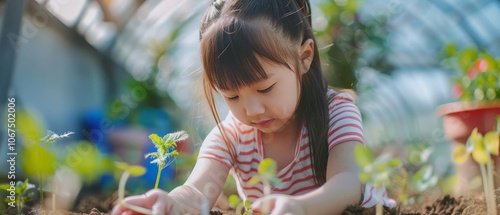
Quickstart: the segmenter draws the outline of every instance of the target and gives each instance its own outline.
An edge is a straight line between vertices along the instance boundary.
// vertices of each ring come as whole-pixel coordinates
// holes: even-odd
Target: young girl
[[[200,31],[202,62],[203,60],[205,93],[218,126],[211,131],[202,144],[195,167],[185,184],[168,193],[160,190],[152,190],[143,195],[126,198],[128,203],[152,209],[154,214],[199,214],[203,205],[211,208],[219,196],[230,171],[235,178],[240,196],[252,202],[251,208],[257,210],[264,205],[262,184],[248,185],[249,179],[256,174],[259,163],[266,157],[276,161],[278,170],[277,175],[283,183],[272,187],[272,194],[265,199],[271,206],[271,214],[339,214],[349,205],[361,204],[367,207],[373,207],[377,201],[373,188],[362,186],[358,178],[358,169],[353,155],[355,146],[363,143],[361,115],[350,94],[329,89],[322,73],[318,50],[310,24],[310,9],[308,0],[214,0],[206,12]],[[221,94],[231,113],[222,121],[218,117],[213,92]],[[112,214],[131,214],[132,212],[121,206],[116,206]],[[389,201],[385,198],[381,200],[387,206],[391,206]]]

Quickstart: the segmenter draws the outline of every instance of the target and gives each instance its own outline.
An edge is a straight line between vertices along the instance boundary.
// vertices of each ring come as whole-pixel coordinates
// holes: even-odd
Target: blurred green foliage
[[[456,44],[451,43],[445,46],[444,51],[444,58],[442,61],[442,65],[454,73],[453,80],[454,85],[452,91],[454,96],[461,101],[470,102],[474,101],[483,102],[495,101],[500,99],[500,58],[496,58],[484,50],[472,47],[467,47],[459,50]]]
[[[319,40],[332,42],[325,47],[320,47],[322,57],[326,62],[325,70],[329,85],[336,87],[356,90],[358,81],[357,79],[356,70],[361,67],[370,67],[384,74],[391,74],[393,67],[387,58],[389,48],[387,44],[388,28],[387,21],[391,11],[389,11],[385,14],[379,14],[364,22],[359,17],[358,9],[362,2],[361,0],[327,0],[320,3],[319,7],[327,22],[324,29],[318,29],[316,35]],[[368,49],[376,54],[368,56],[364,54]]]

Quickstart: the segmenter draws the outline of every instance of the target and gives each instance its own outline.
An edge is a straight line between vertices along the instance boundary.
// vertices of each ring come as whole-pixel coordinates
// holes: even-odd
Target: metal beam
[[[17,43],[20,37],[19,35],[24,9],[24,0],[8,0],[3,15],[4,13],[2,28],[0,32],[0,145],[0,152],[1,150],[0,158],[4,161],[8,151],[7,136],[7,122],[6,118],[7,114],[5,114],[7,109],[7,98],[11,82],[12,75],[14,68],[18,47]],[[2,168],[8,164],[0,164],[0,173],[3,173],[10,168]],[[16,101],[16,105],[20,103]]]
[[[24,10],[25,0],[8,0],[6,6],[4,10],[4,14],[3,23],[0,36],[0,110],[2,110],[7,102],[7,94],[10,87],[12,75],[13,74],[16,57],[18,49],[18,42],[20,38],[20,33],[21,23],[23,15]],[[1,123],[6,122],[2,120]]]

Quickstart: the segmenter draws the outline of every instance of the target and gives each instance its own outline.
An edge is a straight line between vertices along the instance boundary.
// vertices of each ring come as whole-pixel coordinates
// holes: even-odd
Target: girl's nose
[[[259,101],[255,100],[248,100],[245,106],[246,110],[246,114],[249,116],[256,116],[260,114],[264,113],[265,109],[263,105]]]

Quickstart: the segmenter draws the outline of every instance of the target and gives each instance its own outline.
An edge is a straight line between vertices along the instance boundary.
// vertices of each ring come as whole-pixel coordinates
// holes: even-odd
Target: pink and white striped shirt
[[[252,186],[246,185],[252,176],[257,174],[258,165],[263,159],[263,148],[260,133],[256,128],[246,125],[237,120],[232,114],[228,114],[222,125],[226,132],[230,149],[228,149],[218,128],[216,127],[209,133],[201,147],[198,158],[208,158],[217,160],[225,164],[232,169],[232,173],[235,179],[239,194],[244,200],[248,198],[251,202],[263,196],[263,184],[259,183]],[[338,93],[330,89],[327,93],[329,109],[328,149],[330,150],[337,145],[349,141],[358,141],[363,143],[362,125],[361,116],[358,108],[355,106],[353,98],[350,94],[344,92]],[[279,194],[298,195],[307,193],[317,188],[314,181],[310,157],[308,133],[304,125],[296,147],[294,159],[290,164],[277,172],[277,177],[281,179],[282,183],[272,187],[272,193]],[[372,202],[375,198],[371,196],[372,192],[365,192],[364,201],[370,199],[366,203]],[[367,191],[372,191],[371,187],[367,187]],[[235,156],[231,157],[230,150]]]

